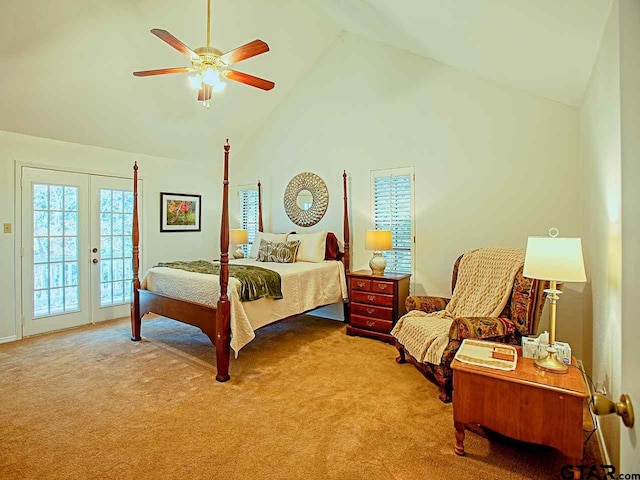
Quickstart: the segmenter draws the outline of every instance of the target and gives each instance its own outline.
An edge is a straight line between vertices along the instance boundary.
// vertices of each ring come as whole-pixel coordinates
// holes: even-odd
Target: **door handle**
[[[97,253],[98,251],[98,249],[94,247],[93,249],[92,247],[92,253]]]
[[[92,263],[96,264],[100,261],[96,258],[94,258],[93,260],[92,258]]]
[[[615,403],[604,396],[604,395],[596,393],[590,407],[591,411],[597,415],[606,415],[611,413],[615,413],[622,418],[624,425],[630,428],[632,428],[634,424],[634,412],[630,397],[626,394],[622,394],[618,403]]]

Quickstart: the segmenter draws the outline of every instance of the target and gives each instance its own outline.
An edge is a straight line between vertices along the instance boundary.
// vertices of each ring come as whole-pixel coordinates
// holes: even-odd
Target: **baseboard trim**
[[[17,340],[17,338],[14,334],[13,336],[1,337],[0,340],[0,344],[15,341]]]
[[[603,464],[607,465],[611,465],[610,457],[603,435],[602,430],[600,427],[600,423],[598,423],[598,427],[595,431],[600,453],[603,461]],[[584,366],[581,360],[577,360],[578,365],[579,365],[581,370],[591,398],[592,398],[595,393],[593,390],[593,387],[591,383],[588,379],[585,374]]]

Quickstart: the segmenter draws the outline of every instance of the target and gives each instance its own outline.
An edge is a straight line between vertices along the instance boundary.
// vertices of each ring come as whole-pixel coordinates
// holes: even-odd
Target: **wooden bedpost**
[[[350,269],[350,238],[349,223],[348,206],[347,183],[347,178],[346,169],[343,172],[343,184],[344,204],[343,206],[344,210],[343,214],[344,220],[343,226],[344,248],[344,254],[342,258],[346,273],[349,273]],[[350,302],[348,298],[343,301],[343,306],[344,322],[347,322],[350,317],[349,313],[350,309]]]
[[[220,239],[220,272],[219,276],[220,292],[220,297],[217,305],[215,342],[217,370],[216,380],[220,382],[225,382],[229,380],[230,340],[230,302],[227,291],[228,287],[229,269],[228,265],[229,259],[228,248],[229,250],[229,240],[228,181],[229,154],[230,146],[227,138],[224,148],[224,171],[221,228]]]
[[[263,223],[262,204],[262,200],[261,183],[259,179],[257,184],[258,190],[258,230],[259,232],[263,232]]]
[[[133,288],[131,310],[131,329],[132,333],[131,338],[132,341],[141,341],[141,322],[139,292],[140,285],[139,272],[139,232],[138,209],[138,166],[136,161],[133,168],[134,173],[133,178],[133,214],[132,235],[133,253],[132,251],[133,279]]]
[[[344,246],[344,252],[343,261],[345,268],[346,273],[350,273],[350,240],[349,221],[348,206],[347,183],[347,176],[346,169],[343,173],[343,182],[344,204],[344,222],[343,226]]]

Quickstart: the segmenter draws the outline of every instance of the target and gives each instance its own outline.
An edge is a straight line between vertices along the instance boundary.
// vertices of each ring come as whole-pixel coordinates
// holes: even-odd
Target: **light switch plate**
[[[3,226],[3,230],[5,234],[8,234],[12,233],[12,224],[10,223],[4,223]]]

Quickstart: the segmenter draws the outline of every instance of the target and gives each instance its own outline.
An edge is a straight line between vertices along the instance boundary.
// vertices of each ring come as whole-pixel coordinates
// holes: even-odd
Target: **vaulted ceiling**
[[[611,0],[394,0],[313,0],[316,5],[347,31],[468,71],[493,80],[574,106],[579,105],[588,82],[611,5]]]
[[[272,51],[236,65],[238,70],[275,81],[276,87],[268,92],[229,81],[223,94],[214,99],[209,112],[196,101],[196,91],[189,88],[187,74],[134,78],[133,71],[167,67],[189,66],[189,60],[150,33],[153,27],[166,29],[193,49],[206,44],[207,0],[59,0],[49,2],[41,0],[3,0],[0,20],[0,129],[74,142],[174,158],[211,158],[212,144],[216,152],[226,136],[232,139],[235,151],[260,126],[337,36],[340,29],[308,3],[297,0],[212,0],[212,44],[224,52],[258,38],[267,41]]]
[[[67,141],[176,158],[194,159],[210,157],[211,147],[226,137],[232,138],[235,146],[241,146],[267,119],[343,30],[445,63],[463,70],[571,105],[579,105],[589,77],[612,0],[294,0],[213,0],[212,43],[224,52],[259,37],[270,44],[271,52],[239,64],[238,70],[276,81],[276,89],[266,92],[231,82],[207,112],[195,99],[195,92],[188,87],[186,74],[138,79],[131,75],[136,70],[189,65],[187,59],[149,33],[150,28],[165,28],[192,48],[206,44],[206,0],[58,0],[52,3],[39,0],[3,0],[0,22],[0,129]]]

